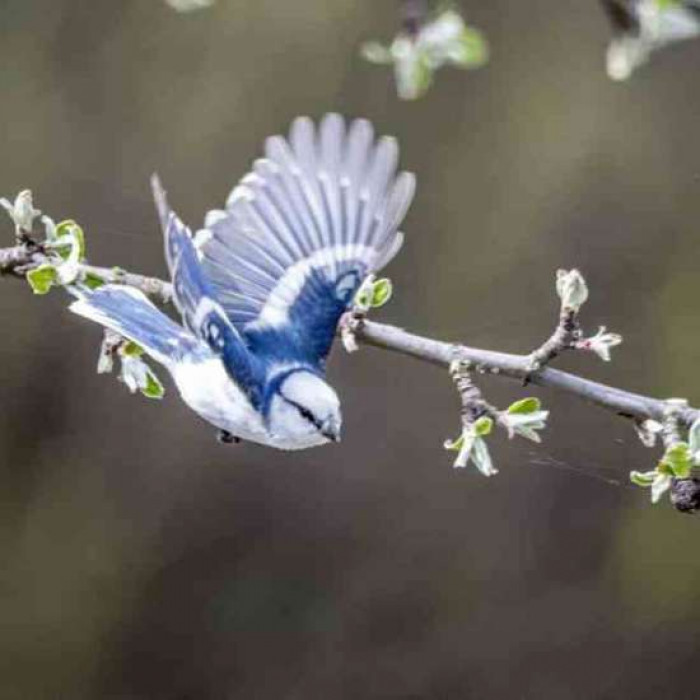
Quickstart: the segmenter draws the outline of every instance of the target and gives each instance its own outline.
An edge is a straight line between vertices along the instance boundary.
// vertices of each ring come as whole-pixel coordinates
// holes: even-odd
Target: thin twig
[[[577,375],[550,368],[530,372],[529,355],[518,355],[474,348],[418,336],[393,326],[365,320],[357,333],[358,341],[402,354],[440,366],[449,367],[457,352],[457,356],[482,371],[522,382],[528,376],[531,383],[543,387],[553,388],[602,407],[624,417],[645,420],[650,418],[662,422],[667,411],[667,401],[633,393],[584,378]],[[679,412],[679,421],[688,428],[700,415],[700,411],[690,406]]]
[[[160,303],[169,303],[172,299],[172,288],[171,284],[157,278],[131,273],[119,268],[110,268],[98,267],[82,263],[79,267],[79,274],[81,278],[90,275],[97,277],[106,283],[116,283],[134,287]],[[36,246],[18,245],[0,250],[0,275],[12,275],[19,278],[23,278],[28,270],[49,260]]]
[[[119,268],[105,268],[84,264],[80,268],[82,273],[97,276],[106,283],[115,284],[123,284],[138,289],[148,296],[153,298],[160,303],[170,303],[172,300],[172,285],[169,283],[154,277],[145,276],[128,272]]]
[[[530,366],[532,371],[542,368],[566,350],[574,348],[576,344],[581,338],[582,334],[578,320],[578,314],[574,309],[563,308],[556,329],[547,341],[530,355]]]

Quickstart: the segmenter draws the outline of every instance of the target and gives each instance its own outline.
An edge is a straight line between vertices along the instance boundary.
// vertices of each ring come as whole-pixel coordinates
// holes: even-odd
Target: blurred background
[[[290,455],[246,444],[226,446],[180,402],[171,384],[162,404],[131,395],[112,377],[95,374],[101,331],[66,312],[66,296],[33,297],[25,283],[2,283],[0,312],[5,320],[0,363],[0,695],[4,700],[459,699],[696,698],[700,615],[700,561],[696,553],[698,521],[648,503],[648,493],[627,485],[629,469],[652,469],[656,454],[642,448],[630,425],[564,395],[538,392],[553,414],[542,446],[496,438],[490,444],[501,473],[489,481],[472,470],[454,471],[441,443],[459,431],[458,400],[444,371],[368,347],[349,357],[336,347],[329,373],[345,404],[343,444]],[[160,0],[3,0],[0,4],[0,194],[8,197],[29,186],[41,210],[85,225],[90,261],[163,276],[166,267],[147,177],[158,169],[182,218],[196,226],[207,208],[219,205],[271,134],[283,131],[294,116],[334,111],[371,118],[380,131],[400,138],[404,167],[418,174],[419,192],[405,225],[407,245],[389,269],[396,296],[377,318],[432,336],[507,351],[527,352],[549,335],[558,310],[553,284],[556,267],[581,267],[593,291],[582,320],[590,332],[603,323],[626,338],[608,366],[591,357],[566,357],[558,366],[658,397],[700,395],[697,259],[700,252],[700,92],[697,88],[700,41],[670,48],[622,86],[607,79],[603,61],[610,30],[596,0],[462,1],[465,18],[487,34],[493,56],[487,67],[468,73],[443,69],[425,100],[399,103],[390,72],[357,58],[362,40],[391,38],[397,27],[396,2],[343,0],[221,0],[210,10],[181,16]],[[493,378],[482,383],[491,401],[504,405],[533,391]],[[13,232],[8,218],[1,226],[8,246]]]

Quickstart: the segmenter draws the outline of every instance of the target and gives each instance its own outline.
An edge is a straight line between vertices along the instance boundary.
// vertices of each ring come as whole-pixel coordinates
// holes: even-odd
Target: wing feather
[[[233,190],[226,203],[226,211],[216,210],[208,214],[198,250],[202,264],[220,301],[235,326],[248,338],[271,329],[294,339],[292,354],[307,354],[309,361],[321,362],[331,344],[339,316],[347,308],[365,276],[377,271],[399,251],[403,238],[398,231],[416,189],[413,175],[397,172],[399,156],[397,141],[387,136],[376,141],[373,127],[367,120],[356,120],[347,126],[340,115],[327,115],[317,127],[307,116],[294,120],[287,139],[277,135],[265,141],[265,157],[254,161],[252,172]]]

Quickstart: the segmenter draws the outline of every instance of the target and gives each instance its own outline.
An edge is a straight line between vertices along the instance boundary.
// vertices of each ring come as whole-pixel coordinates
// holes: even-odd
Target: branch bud
[[[578,270],[574,269],[569,271],[561,269],[557,271],[556,286],[557,293],[561,301],[562,310],[566,309],[578,312],[588,298],[588,288],[584,278]]]

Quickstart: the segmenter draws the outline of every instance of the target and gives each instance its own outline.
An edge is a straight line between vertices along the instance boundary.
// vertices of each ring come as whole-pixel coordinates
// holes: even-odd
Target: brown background
[[[643,449],[627,424],[566,397],[541,392],[553,414],[544,445],[492,440],[501,475],[488,481],[472,471],[454,472],[440,444],[457,430],[457,400],[444,372],[378,351],[334,355],[330,374],[344,401],[346,427],[342,445],[289,455],[247,445],[226,447],[170,393],[162,405],[131,396],[114,379],[94,374],[100,333],[66,311],[66,297],[34,298],[22,283],[5,281],[0,299],[3,327],[0,372],[0,695],[4,700],[455,699],[691,698],[696,696],[700,583],[696,520],[647,505],[647,494],[626,486],[628,470],[650,468],[655,455]],[[0,194],[31,186],[40,207],[58,218],[73,216],[86,227],[91,261],[163,275],[161,239],[147,185],[150,172],[160,171],[181,214],[195,225],[245,171],[266,135],[282,131],[294,116],[335,111],[368,117],[401,140],[404,165],[418,174],[419,193],[406,223],[407,245],[389,270],[397,293],[380,318],[432,335],[505,350],[527,351],[548,335],[557,310],[552,281],[556,267],[580,266],[593,288],[583,319],[590,330],[603,323],[626,336],[611,365],[572,356],[561,364],[593,377],[659,396],[700,394],[697,260],[700,252],[700,42],[671,49],[624,86],[606,79],[603,58],[609,30],[595,0],[463,1],[467,16],[491,38],[493,62],[478,73],[442,72],[427,99],[411,105],[397,102],[388,72],[356,58],[361,40],[390,37],[396,23],[395,2],[346,0],[220,0],[212,10],[182,17],[158,0],[1,0],[0,7]],[[503,404],[524,394],[517,384],[485,381],[491,400]]]

